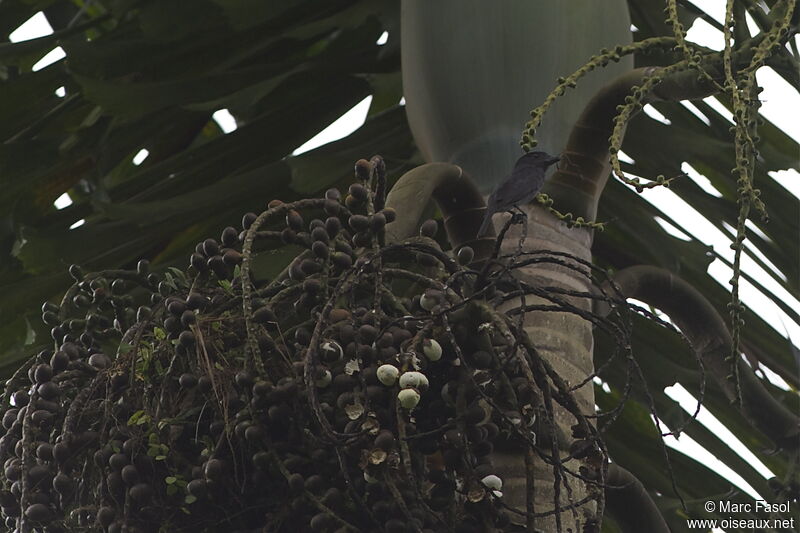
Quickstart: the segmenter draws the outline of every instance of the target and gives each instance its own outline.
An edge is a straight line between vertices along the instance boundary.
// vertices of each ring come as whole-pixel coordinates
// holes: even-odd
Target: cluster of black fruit
[[[383,162],[378,157],[356,163],[357,179],[344,198],[332,189],[322,198],[285,204],[274,200],[262,215],[245,214],[241,232],[231,227],[198,245],[187,269],[154,274],[142,260],[136,269],[83,274],[75,265],[69,269],[76,282],[59,305],[45,303],[42,319],[52,327],[53,347],[36,355],[8,381],[2,404],[0,509],[8,529],[22,532],[97,531],[117,532],[196,531],[360,531],[409,532],[501,530],[510,521],[491,459],[494,446],[514,438],[536,393],[493,328],[480,328],[489,319],[465,303],[471,252],[463,249],[456,262],[435,242],[436,222],[423,223],[420,236],[404,244],[385,244],[384,228],[397,214],[384,206],[385,182]],[[262,244],[269,246],[299,245],[302,250],[282,273],[267,282],[253,282],[253,259]]]

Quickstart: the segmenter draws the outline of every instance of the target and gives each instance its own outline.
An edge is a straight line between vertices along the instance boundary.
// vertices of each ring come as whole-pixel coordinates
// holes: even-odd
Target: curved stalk
[[[386,199],[386,206],[395,209],[399,215],[396,220],[386,226],[386,235],[387,243],[400,242],[415,235],[428,202],[432,197],[442,213],[448,237],[455,252],[467,242],[474,248],[476,257],[488,256],[494,245],[494,232],[481,239],[474,239],[483,218],[486,207],[483,195],[479,192],[474,182],[459,166],[446,163],[428,163],[415,168],[405,173],[393,186]]]
[[[617,273],[614,280],[625,297],[640,300],[663,311],[687,337],[730,401],[736,401],[736,387],[730,376],[730,363],[726,360],[731,351],[732,339],[723,319],[705,297],[690,284],[666,270],[658,267],[641,265],[627,268]],[[737,361],[741,390],[743,414],[777,445],[785,449],[797,450],[800,446],[800,419],[772,396],[765,388],[749,366],[739,357]]]
[[[608,510],[621,526],[623,533],[638,533],[642,532],[661,533],[671,533],[658,508],[641,482],[631,472],[616,464],[609,464],[605,493]]]

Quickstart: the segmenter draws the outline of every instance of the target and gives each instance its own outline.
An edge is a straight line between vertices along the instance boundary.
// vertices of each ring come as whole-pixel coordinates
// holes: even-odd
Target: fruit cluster
[[[42,319],[51,326],[54,349],[38,353],[7,382],[2,409],[0,510],[8,528],[23,532],[96,531],[114,532],[195,531],[362,531],[409,532],[502,530],[510,521],[502,499],[502,481],[492,465],[492,451],[497,444],[530,440],[538,391],[518,354],[516,337],[481,296],[495,292],[490,279],[476,288],[471,249],[462,249],[455,260],[437,245],[437,222],[424,222],[418,237],[403,243],[386,244],[385,228],[397,215],[383,206],[384,164],[378,157],[356,163],[356,178],[345,197],[330,189],[323,198],[287,203],[272,201],[265,213],[244,215],[241,231],[228,226],[219,237],[198,244],[187,269],[151,274],[145,260],[135,269],[84,274],[76,265],[69,269],[76,282],[59,305],[44,303]],[[298,245],[301,250],[281,274],[266,282],[255,281],[253,262],[259,248]]]

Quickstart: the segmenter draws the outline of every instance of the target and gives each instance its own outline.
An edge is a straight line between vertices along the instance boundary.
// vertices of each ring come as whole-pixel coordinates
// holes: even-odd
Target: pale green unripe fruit
[[[415,390],[410,388],[399,391],[397,398],[403,408],[408,409],[412,409],[419,403],[420,399],[420,394]]]
[[[494,490],[500,490],[502,487],[502,480],[497,476],[493,474],[490,474],[481,479],[481,483],[489,489]]]
[[[423,342],[423,352],[427,358],[431,361],[437,361],[441,359],[442,355],[442,349],[440,344],[436,340],[432,339],[425,339]]]
[[[387,386],[391,386],[395,384],[399,375],[399,370],[393,365],[389,364],[385,364],[378,367],[376,372],[377,378],[381,383]]]
[[[422,373],[415,371],[411,371],[401,374],[399,381],[399,385],[401,389],[406,389],[413,388],[424,391],[428,388],[429,384],[428,378]]]

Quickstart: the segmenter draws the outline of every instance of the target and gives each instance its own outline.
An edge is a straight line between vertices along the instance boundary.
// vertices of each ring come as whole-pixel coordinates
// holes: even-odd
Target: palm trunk
[[[580,382],[593,372],[592,352],[593,344],[591,324],[576,315],[563,312],[529,311],[524,316],[524,330],[531,339],[540,355],[548,361],[562,378],[571,384]],[[527,237],[522,247],[523,252],[551,251],[564,253],[589,261],[592,238],[591,231],[586,229],[568,229],[565,224],[538,206],[528,206]],[[504,500],[509,505],[525,511],[527,504],[525,454],[519,449],[497,450],[493,459],[499,475],[504,481]],[[532,285],[557,287],[573,291],[590,292],[588,279],[572,269],[557,264],[546,263],[522,267],[515,271],[520,280]],[[533,510],[538,513],[554,510],[556,502],[553,467],[537,459],[533,465]],[[546,455],[551,453],[550,442],[552,437],[557,440],[562,457],[568,455],[567,448],[571,440],[571,426],[576,423],[574,417],[554,402],[555,435],[537,435],[538,441]],[[561,531],[580,532],[587,518],[594,516],[595,504],[591,503],[560,514]],[[588,495],[584,482],[568,476],[560,481],[558,502],[561,507],[580,501]],[[591,381],[574,393],[583,414],[594,414],[594,394]],[[501,248],[501,254],[512,255],[518,249],[522,226],[513,226],[508,232]],[[555,515],[534,520],[538,530],[558,532]],[[569,303],[586,311],[591,311],[591,300],[566,297]],[[526,296],[525,305],[537,304],[546,305],[551,303],[537,296]],[[572,460],[564,464],[569,471],[578,472],[580,462]],[[521,304],[516,299],[499,310],[508,311]],[[515,516],[514,522],[525,524],[525,517]]]

